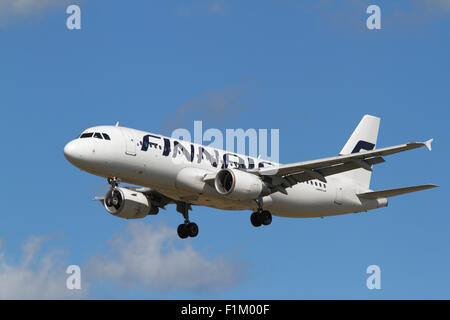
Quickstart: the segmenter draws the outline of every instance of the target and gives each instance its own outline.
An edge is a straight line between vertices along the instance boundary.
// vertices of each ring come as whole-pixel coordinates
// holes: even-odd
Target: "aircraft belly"
[[[225,210],[252,210],[256,209],[256,204],[253,200],[243,201],[236,201],[232,200],[219,196],[215,197],[213,196],[209,196],[201,195],[193,193],[181,192],[176,189],[161,189],[155,188],[159,192],[172,199],[179,201],[187,202],[196,205],[205,206],[218,209]]]

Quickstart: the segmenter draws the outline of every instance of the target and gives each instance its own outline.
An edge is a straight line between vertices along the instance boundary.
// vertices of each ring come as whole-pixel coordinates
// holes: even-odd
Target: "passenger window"
[[[100,133],[96,133],[95,132],[94,137],[99,139],[103,139],[101,134]]]
[[[93,133],[85,133],[81,134],[80,138],[89,138],[93,136]]]
[[[317,182],[314,182],[315,186],[317,186]]]
[[[108,134],[104,133],[103,132],[103,136],[105,140],[111,140]]]

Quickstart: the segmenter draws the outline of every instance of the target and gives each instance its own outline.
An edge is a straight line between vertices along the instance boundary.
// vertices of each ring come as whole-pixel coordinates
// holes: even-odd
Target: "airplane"
[[[71,164],[91,174],[106,178],[111,187],[103,197],[95,197],[111,215],[126,219],[137,219],[156,214],[170,204],[175,204],[177,211],[183,215],[184,222],[177,227],[178,236],[183,239],[197,236],[199,231],[197,224],[189,220],[189,212],[193,206],[205,206],[225,210],[251,210],[250,221],[256,227],[271,225],[273,216],[296,218],[322,217],[367,211],[387,206],[389,197],[437,187],[433,184],[429,184],[377,191],[370,190],[370,183],[373,166],[383,162],[385,156],[426,146],[430,152],[433,139],[423,142],[414,142],[376,149],[380,118],[365,114],[362,119],[338,155],[320,159],[287,164],[281,164],[160,135],[120,126],[96,126],[84,130],[78,138],[69,142],[64,148],[64,156]],[[134,186],[118,186],[123,182]]]

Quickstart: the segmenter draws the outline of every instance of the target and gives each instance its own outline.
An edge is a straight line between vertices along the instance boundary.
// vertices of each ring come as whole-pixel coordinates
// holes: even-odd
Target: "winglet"
[[[425,142],[424,143],[425,145],[428,149],[430,151],[432,150],[431,143],[432,143],[434,139],[430,139]]]

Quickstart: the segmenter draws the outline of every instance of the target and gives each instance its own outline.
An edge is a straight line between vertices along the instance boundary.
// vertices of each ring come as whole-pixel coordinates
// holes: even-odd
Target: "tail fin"
[[[358,125],[341,151],[339,155],[346,155],[363,151],[367,151],[375,149],[379,130],[380,118],[369,115],[364,115],[362,119]],[[364,189],[369,189],[371,176],[372,172],[363,168],[359,168],[339,174],[338,176],[344,177],[354,182]]]

